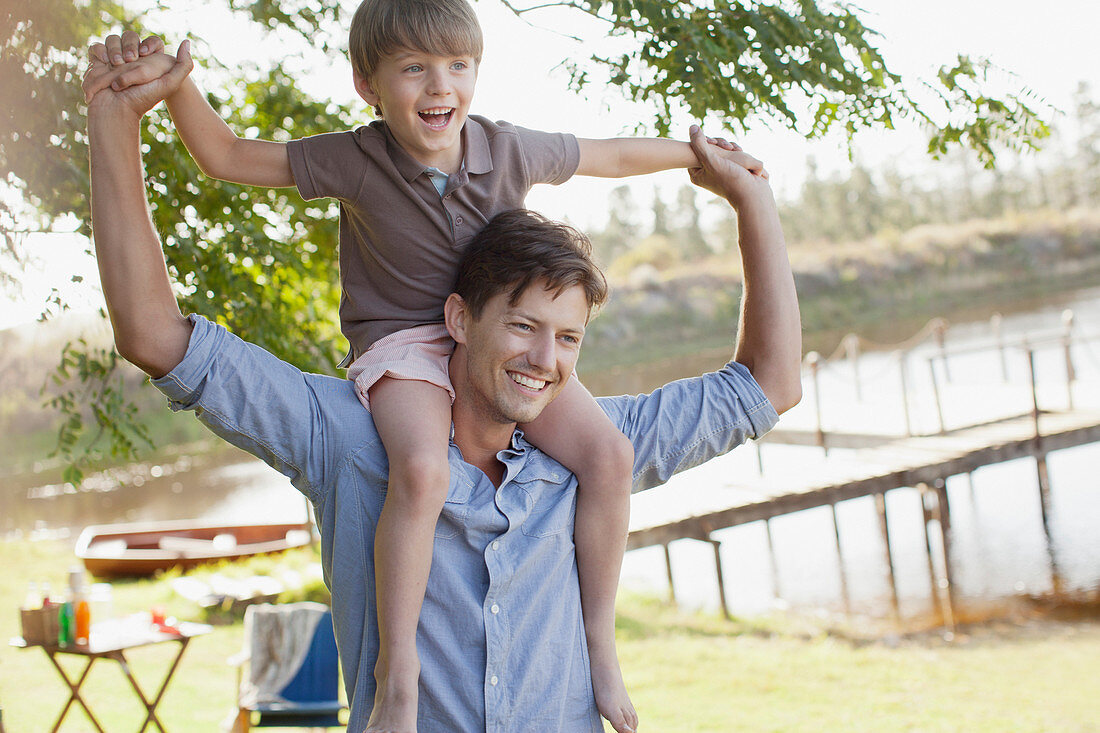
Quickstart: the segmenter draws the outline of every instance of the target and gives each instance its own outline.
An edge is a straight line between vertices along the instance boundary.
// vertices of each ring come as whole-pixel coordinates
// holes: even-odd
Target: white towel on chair
[[[303,602],[283,605],[264,604],[252,605],[247,608],[244,621],[246,651],[250,654],[250,675],[241,682],[240,701],[242,706],[282,701],[279,692],[293,679],[309,650],[315,629],[329,607],[318,603]]]

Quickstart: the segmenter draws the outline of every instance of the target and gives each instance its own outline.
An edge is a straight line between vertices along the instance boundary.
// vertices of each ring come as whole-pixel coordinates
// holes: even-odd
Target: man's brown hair
[[[558,295],[570,287],[579,286],[584,289],[590,312],[604,303],[608,295],[608,287],[604,275],[591,258],[591,244],[587,236],[570,226],[550,220],[532,211],[520,209],[498,214],[472,239],[463,255],[454,292],[461,296],[469,313],[475,318],[479,317],[488,301],[497,294],[508,293],[510,305],[515,305],[532,284],[541,283]]]
[[[482,30],[475,14],[467,0],[363,0],[353,16],[349,36],[349,53],[354,71],[363,79],[368,78],[384,56],[406,49],[444,56],[472,56],[479,65],[483,49]]]

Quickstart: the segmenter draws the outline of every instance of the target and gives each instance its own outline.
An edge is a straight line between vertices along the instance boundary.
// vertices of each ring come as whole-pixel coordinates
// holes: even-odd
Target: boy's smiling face
[[[369,104],[380,108],[389,129],[403,149],[421,164],[435,167],[448,174],[456,173],[462,161],[461,131],[466,119],[476,83],[477,65],[473,56],[442,56],[424,52],[403,49],[384,57],[367,79],[355,75],[355,86],[361,97]]]

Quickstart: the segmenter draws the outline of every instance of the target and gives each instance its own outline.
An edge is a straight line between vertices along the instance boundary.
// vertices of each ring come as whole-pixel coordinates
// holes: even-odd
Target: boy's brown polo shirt
[[[288,157],[299,193],[307,200],[330,196],[340,201],[341,326],[352,347],[351,359],[357,358],[372,343],[385,336],[410,327],[443,321],[443,304],[454,285],[459,260],[466,242],[497,213],[523,207],[526,194],[537,183],[559,184],[571,178],[579,163],[579,148],[575,136],[534,131],[470,115],[462,132],[464,151],[463,169],[450,176],[442,198],[433,185],[426,169],[399,146],[381,120],[348,132],[330,133],[289,142]]]

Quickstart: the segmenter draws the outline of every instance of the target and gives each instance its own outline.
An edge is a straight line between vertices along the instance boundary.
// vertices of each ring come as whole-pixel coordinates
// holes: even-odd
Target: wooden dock
[[[844,460],[827,462],[826,473],[818,469],[795,480],[769,478],[766,471],[757,477],[740,477],[717,499],[714,492],[694,497],[680,490],[673,501],[662,501],[659,495],[647,503],[645,493],[636,497],[627,549],[659,545],[664,546],[670,587],[675,596],[668,545],[679,539],[693,539],[714,544],[722,608],[728,616],[718,543],[712,536],[714,531],[817,507],[833,506],[842,501],[868,496],[875,497],[884,538],[895,614],[899,613],[884,496],[887,491],[900,488],[919,488],[924,495],[926,542],[931,570],[932,543],[928,541],[929,526],[938,526],[945,555],[942,562],[947,578],[932,577],[933,600],[940,605],[945,626],[953,626],[950,561],[950,513],[945,485],[949,477],[971,472],[983,466],[1026,457],[1035,459],[1055,588],[1059,586],[1059,574],[1049,535],[1049,481],[1046,475],[1046,457],[1049,452],[1100,441],[1100,411],[1072,410],[1033,413],[931,435],[892,438],[887,436],[832,433],[823,438],[815,431],[775,430],[763,440],[794,445],[819,445],[826,449],[845,449]],[[841,588],[846,597],[847,584],[841,561]],[[837,553],[841,546],[837,529]]]

